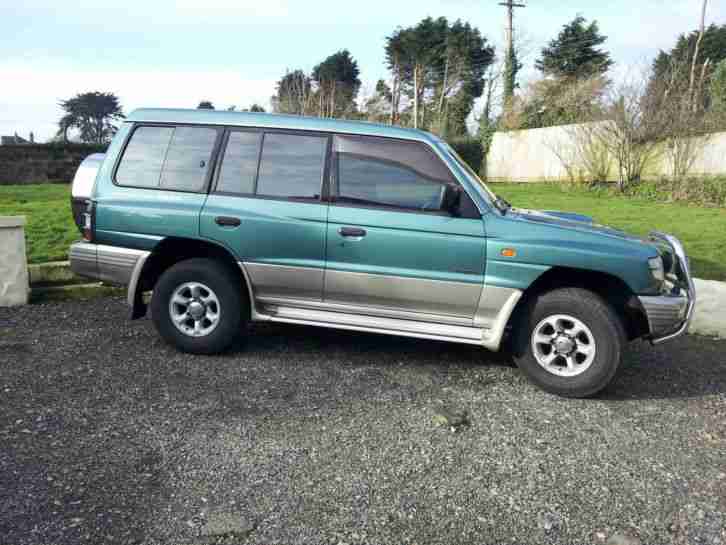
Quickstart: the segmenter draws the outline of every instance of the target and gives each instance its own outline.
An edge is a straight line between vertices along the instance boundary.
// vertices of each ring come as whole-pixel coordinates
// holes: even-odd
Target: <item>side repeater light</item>
[[[512,248],[505,248],[500,251],[502,256],[507,257],[515,257],[517,254],[516,250]]]

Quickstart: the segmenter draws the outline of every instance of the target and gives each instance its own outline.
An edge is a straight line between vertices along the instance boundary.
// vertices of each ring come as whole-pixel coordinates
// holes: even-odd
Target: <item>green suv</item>
[[[657,344],[686,332],[696,300],[684,247],[672,236],[656,233],[646,240],[594,223],[591,218],[575,214],[517,209],[495,195],[446,143],[430,133],[391,126],[306,117],[197,110],[140,109],[130,114],[104,156],[90,156],[79,169],[72,188],[73,214],[84,238],[70,247],[71,268],[80,275],[127,286],[131,319],[147,314],[144,292],[152,291],[150,314],[161,336],[181,350],[201,354],[220,353],[245,332],[249,321],[293,323],[471,344],[498,351],[506,338],[519,367],[542,389],[565,396],[586,397],[604,388],[614,376],[627,341],[644,337]]]

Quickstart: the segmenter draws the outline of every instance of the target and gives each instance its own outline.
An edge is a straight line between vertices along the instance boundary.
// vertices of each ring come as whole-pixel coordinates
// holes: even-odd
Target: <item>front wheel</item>
[[[244,319],[249,313],[249,303],[238,278],[222,264],[211,259],[195,258],[177,263],[164,272],[154,287],[151,305],[152,319],[160,335],[168,342],[184,352],[199,354],[212,354],[221,352],[228,348],[236,338],[243,334]]]
[[[621,320],[609,304],[595,293],[580,288],[565,288],[546,293],[532,300],[525,309],[514,335],[514,352],[516,364],[529,376],[530,380],[546,391],[566,397],[589,397],[606,387],[616,373],[625,341],[625,334]]]

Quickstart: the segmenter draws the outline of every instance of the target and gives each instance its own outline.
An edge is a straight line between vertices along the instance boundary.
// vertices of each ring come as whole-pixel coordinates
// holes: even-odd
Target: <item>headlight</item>
[[[648,260],[649,266],[651,273],[656,281],[660,283],[664,282],[665,278],[663,259],[659,256],[657,257],[651,258]]]

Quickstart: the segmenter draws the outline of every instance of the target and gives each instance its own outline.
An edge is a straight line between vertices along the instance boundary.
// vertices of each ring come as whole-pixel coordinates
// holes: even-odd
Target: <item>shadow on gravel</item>
[[[638,341],[631,344],[625,354],[618,374],[613,382],[601,395],[601,399],[619,400],[636,399],[671,399],[700,397],[710,395],[721,395],[726,393],[726,342],[695,336],[686,336],[663,345],[654,347],[648,343]]]
[[[660,346],[653,346],[643,341],[636,341],[627,346],[619,371],[611,385],[597,397],[603,400],[657,399],[689,398],[726,393],[726,342],[695,336],[686,336]],[[475,346],[418,339],[298,326],[266,325],[256,327],[249,341],[234,351],[252,350],[256,352],[275,351],[282,343],[298,353],[317,352],[322,348],[346,359],[345,355],[360,354],[373,361],[373,365],[384,367],[403,361],[410,365],[434,363],[443,370],[454,365],[462,367],[498,366],[509,367],[516,366],[508,352],[493,353]]]

